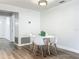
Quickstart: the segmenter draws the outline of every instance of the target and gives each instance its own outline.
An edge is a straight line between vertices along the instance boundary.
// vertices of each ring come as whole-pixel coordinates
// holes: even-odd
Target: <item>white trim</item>
[[[62,46],[58,45],[56,46],[59,48],[64,49],[70,51],[77,53],[79,53],[79,50],[74,49]],[[25,44],[16,44],[17,46],[21,46],[30,45],[32,43],[29,43]]]
[[[14,44],[18,46],[20,45],[16,43],[15,43]]]
[[[77,53],[79,53],[79,50],[78,50],[71,48],[66,47],[58,45],[56,46],[59,48],[64,49],[70,51]]]
[[[29,45],[32,43],[21,44],[18,44],[14,43],[18,46],[22,46]]]

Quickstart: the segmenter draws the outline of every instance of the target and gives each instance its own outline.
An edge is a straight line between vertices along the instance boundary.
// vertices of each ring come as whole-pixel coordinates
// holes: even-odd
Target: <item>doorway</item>
[[[0,38],[10,40],[10,16],[2,15],[0,15]]]
[[[0,11],[0,39],[4,39],[8,40],[12,42],[15,42],[15,37],[17,33],[15,33],[16,31],[16,25],[17,27],[16,23],[18,19],[18,15],[17,17],[18,13],[6,11]]]

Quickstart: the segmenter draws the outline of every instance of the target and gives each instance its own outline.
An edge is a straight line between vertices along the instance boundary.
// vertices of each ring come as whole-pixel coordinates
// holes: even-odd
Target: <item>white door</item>
[[[10,40],[10,17],[8,16],[0,16],[0,38],[4,38]]]
[[[6,16],[8,17],[5,17],[5,38],[9,40],[10,40],[10,16]]]
[[[4,17],[1,17],[0,15],[0,38],[4,38],[4,28],[2,27],[4,27],[3,23]]]

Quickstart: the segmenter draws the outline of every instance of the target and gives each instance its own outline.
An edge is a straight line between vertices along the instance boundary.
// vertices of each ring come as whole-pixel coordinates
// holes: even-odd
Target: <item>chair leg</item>
[[[55,52],[57,56],[57,48],[56,44],[54,44],[55,48]]]
[[[47,46],[48,50],[48,54],[50,55],[50,46]]]
[[[34,55],[36,55],[37,47],[38,46],[34,45],[33,50]]]
[[[42,46],[40,47],[41,49],[42,56],[44,56],[43,53],[43,47]]]
[[[30,45],[30,49],[32,52],[33,48],[33,44]]]
[[[33,52],[35,56],[35,46],[33,46]]]

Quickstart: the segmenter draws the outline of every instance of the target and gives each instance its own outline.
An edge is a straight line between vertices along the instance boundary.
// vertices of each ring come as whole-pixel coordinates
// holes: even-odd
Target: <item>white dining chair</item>
[[[49,48],[50,44],[49,45],[50,41],[50,38],[47,38],[47,37],[43,39],[45,47],[49,55],[50,55],[50,46]]]
[[[46,36],[43,38],[45,46],[47,47],[47,51],[50,56],[51,52],[51,47],[55,47],[54,48],[53,50],[55,51],[55,54],[57,54],[57,48],[56,43],[57,45],[57,40],[55,36]]]
[[[30,36],[30,48],[33,52],[34,44],[34,40],[36,36],[37,35],[32,34],[28,35]]]
[[[43,47],[44,43],[42,37],[37,35],[38,36],[31,36],[32,49],[32,50],[35,56],[37,51],[38,51],[38,47],[39,47],[41,51],[40,51],[43,57]]]
[[[33,51],[34,55],[36,55],[36,51],[38,50],[38,46],[39,48],[41,51],[40,50],[42,57],[43,55],[43,47],[44,43],[42,37],[40,36],[36,36],[34,40],[33,41],[34,46]]]
[[[54,50],[56,55],[57,55],[57,48],[56,43],[57,45],[57,40],[55,36],[52,36],[50,39],[50,48],[53,47],[54,47],[53,50]],[[50,50],[50,52],[51,52],[51,51]]]

